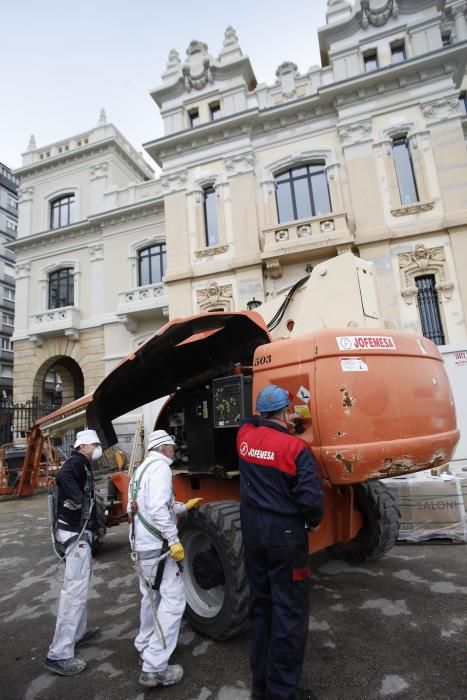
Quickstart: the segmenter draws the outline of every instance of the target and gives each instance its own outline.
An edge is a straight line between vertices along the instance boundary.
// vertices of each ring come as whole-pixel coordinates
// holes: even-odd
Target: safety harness
[[[64,523],[58,523],[58,486],[55,480],[48,486],[48,514],[53,546],[55,553],[59,559],[59,564],[64,561],[68,546],[72,544],[74,548],[80,539],[86,539],[92,546],[92,537],[85,531],[91,517],[95,501],[93,487],[93,479],[92,474],[86,465],[83,465],[86,473],[86,479],[83,491],[83,502],[81,508],[81,519],[79,532],[77,533]],[[62,543],[57,536],[57,529],[68,530],[75,533]]]
[[[135,528],[135,518],[137,517],[145,529],[158,539],[164,541],[162,533],[150,523],[147,520],[139,511],[137,500],[137,497],[143,477],[149,466],[155,463],[156,460],[148,460],[141,473],[138,479],[136,479],[136,472],[133,476],[130,485],[130,497],[129,512],[131,519],[131,523],[132,527],[131,532],[131,547],[134,552]]]
[[[161,532],[150,523],[147,520],[139,511],[137,498],[143,477],[148,468],[157,461],[148,459],[137,480],[135,472],[130,483],[130,494],[129,513],[131,520],[131,548],[132,552],[131,557],[138,574],[148,593],[155,630],[163,649],[166,649],[167,645],[164,632],[158,618],[154,598],[152,591],[159,591],[162,580],[166,559],[170,552],[167,540],[163,536]],[[155,562],[151,570],[151,574],[149,580],[145,577],[140,562],[140,558],[144,558],[135,550],[135,521],[137,517],[142,525],[149,533],[162,542],[162,548],[161,555]]]

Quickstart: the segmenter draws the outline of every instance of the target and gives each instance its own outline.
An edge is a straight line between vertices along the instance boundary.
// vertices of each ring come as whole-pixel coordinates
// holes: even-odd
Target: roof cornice
[[[78,147],[64,153],[52,156],[41,161],[36,161],[30,164],[21,167],[15,170],[13,173],[21,178],[27,177],[55,168],[70,164],[74,161],[82,160],[91,156],[101,154],[102,152],[114,149],[130,167],[134,171],[146,181],[152,178],[153,172],[149,165],[145,164],[143,168],[124,147],[122,143],[114,136],[110,136],[101,140]]]
[[[94,235],[101,232],[100,226],[90,223],[87,219],[58,229],[51,229],[46,231],[35,233],[22,237],[4,247],[16,253],[35,248],[42,247],[69,240],[80,238],[89,235]]]
[[[148,153],[159,165],[163,165],[163,161],[187,149],[195,150],[209,146],[225,139],[246,134],[266,132],[281,128],[292,123],[316,119],[336,112],[336,107],[397,89],[423,82],[433,77],[452,74],[455,84],[460,86],[467,59],[467,41],[437,51],[374,71],[354,76],[342,81],[319,87],[317,93],[262,109],[256,107],[216,121],[207,123],[191,129],[186,129],[143,144]]]

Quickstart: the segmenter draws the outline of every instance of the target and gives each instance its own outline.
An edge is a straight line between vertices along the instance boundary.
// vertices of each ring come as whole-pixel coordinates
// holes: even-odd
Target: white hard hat
[[[155,430],[149,434],[148,439],[148,450],[154,449],[163,445],[171,445],[175,446],[176,444],[174,437],[170,435],[164,430]]]
[[[88,445],[96,443],[100,444],[100,440],[98,436],[96,431],[91,429],[80,431],[77,434],[76,439],[74,444],[74,448],[76,448],[83,444]]]

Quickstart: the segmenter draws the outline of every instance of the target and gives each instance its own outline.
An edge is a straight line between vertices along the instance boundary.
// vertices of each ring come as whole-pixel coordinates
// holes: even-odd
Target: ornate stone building
[[[53,367],[61,376],[65,401],[92,389],[116,362],[170,317],[189,315],[200,311],[245,309],[249,300],[265,300],[293,283],[318,263],[350,249],[376,264],[386,325],[423,332],[440,345],[456,347],[467,343],[467,186],[465,68],[467,53],[466,1],[462,0],[390,0],[385,2],[328,0],[327,24],[318,31],[322,63],[301,73],[292,61],[279,65],[274,85],[258,84],[249,59],[242,53],[235,30],[228,26],[219,56],[214,57],[203,42],[191,41],[184,60],[172,49],[159,87],[150,93],[163,117],[164,135],[144,145],[163,172],[157,180],[142,159],[102,114],[96,129],[40,149],[32,142],[17,173],[21,177],[19,239],[12,247],[17,254],[17,318],[15,330],[15,396],[18,401],[41,393],[45,374]]]

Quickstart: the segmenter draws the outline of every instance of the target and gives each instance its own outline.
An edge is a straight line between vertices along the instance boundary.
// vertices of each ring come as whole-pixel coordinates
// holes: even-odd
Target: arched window
[[[288,222],[331,213],[331,204],[325,166],[324,162],[318,162],[290,169],[275,176],[276,195],[278,218],[279,223]]]
[[[50,204],[50,228],[53,229],[69,225],[75,221],[75,194],[70,193],[53,200]]]
[[[74,272],[73,268],[62,268],[49,273],[48,280],[48,308],[51,309],[74,305]]]
[[[156,244],[138,251],[138,286],[144,286],[161,282],[166,270],[166,244]]]

